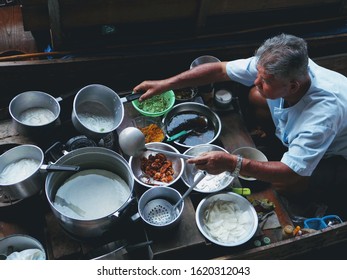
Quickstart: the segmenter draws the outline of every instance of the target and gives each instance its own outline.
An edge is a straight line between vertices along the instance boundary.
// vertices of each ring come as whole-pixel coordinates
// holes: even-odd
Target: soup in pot
[[[98,169],[89,169],[76,173],[67,179],[64,183],[57,191],[53,204],[57,210],[66,216],[81,220],[90,220],[102,218],[115,212],[126,202],[130,195],[130,189],[127,183],[118,175],[110,171]]]

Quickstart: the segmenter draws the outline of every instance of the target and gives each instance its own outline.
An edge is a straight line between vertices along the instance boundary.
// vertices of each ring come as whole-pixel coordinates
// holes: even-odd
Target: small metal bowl
[[[204,55],[197,58],[191,63],[190,68],[191,69],[199,65],[207,63],[222,62],[219,59],[213,56],[209,55]]]
[[[253,160],[261,161],[265,162],[268,161],[267,157],[261,151],[256,148],[250,147],[240,147],[232,152],[232,154],[239,155],[245,158]],[[240,175],[239,174],[239,178],[240,178],[247,181],[254,181],[258,179],[251,177],[247,177]]]
[[[196,96],[198,92],[197,88],[184,88],[180,89],[174,90],[176,103],[189,102],[193,100]]]
[[[223,172],[222,174],[216,175],[207,174],[205,178],[194,188],[194,192],[195,191],[202,193],[213,193],[218,192],[226,188],[231,184],[234,179],[230,172]],[[213,144],[202,144],[190,148],[183,153],[187,155],[197,156],[203,153],[211,151],[220,151],[227,152],[225,149]],[[192,185],[199,171],[194,164],[186,164],[182,176],[182,180],[188,187]],[[214,183],[209,185],[209,182]]]
[[[129,164],[131,169],[134,176],[135,181],[139,183],[139,184],[148,188],[159,186],[157,185],[169,186],[177,182],[181,177],[184,169],[185,163],[182,158],[174,157],[168,155],[166,156],[168,160],[172,161],[172,166],[174,170],[173,180],[171,182],[165,183],[160,182],[146,183],[144,179],[146,179],[145,174],[141,169],[141,157],[147,157],[147,159],[150,154],[154,155],[158,153],[153,151],[148,150],[136,157],[132,156],[129,159]],[[166,143],[160,142],[152,142],[145,145],[148,147],[163,150],[178,153],[180,152],[174,147]]]
[[[257,229],[258,225],[258,217],[256,212],[252,204],[246,199],[240,195],[236,194],[232,192],[223,192],[225,193],[212,194],[201,200],[196,210],[196,223],[200,231],[207,239],[216,244],[221,246],[230,247],[238,246],[243,244],[250,240],[254,235]],[[205,224],[205,218],[206,212],[216,201],[221,200],[233,203],[238,209],[248,216],[249,223],[247,223],[246,232],[236,240],[232,242],[223,242],[217,239],[211,235]]]

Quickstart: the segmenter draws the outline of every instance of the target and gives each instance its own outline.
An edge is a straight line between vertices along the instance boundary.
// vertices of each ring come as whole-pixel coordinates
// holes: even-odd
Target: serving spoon
[[[119,145],[123,152],[129,156],[138,156],[143,152],[148,150],[168,155],[185,159],[193,158],[194,156],[187,155],[183,154],[155,148],[150,147],[146,147],[145,142],[145,137],[143,133],[137,128],[133,127],[126,127],[119,135]]]
[[[200,116],[194,120],[195,123],[194,128],[186,130],[183,130],[169,137],[168,138],[166,141],[167,142],[175,141],[185,135],[187,135],[193,132],[194,133],[198,135],[199,135],[206,132],[208,128],[208,120],[206,116]]]

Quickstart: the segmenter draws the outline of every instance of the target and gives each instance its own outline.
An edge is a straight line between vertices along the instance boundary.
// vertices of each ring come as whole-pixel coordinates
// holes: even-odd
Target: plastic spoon
[[[159,149],[148,147],[146,147],[145,142],[145,137],[143,133],[137,128],[133,127],[129,127],[122,130],[122,131],[119,135],[119,143],[120,147],[124,153],[130,156],[136,156],[142,153],[143,152],[148,150],[168,155],[185,159],[193,158],[194,156],[187,155]]]

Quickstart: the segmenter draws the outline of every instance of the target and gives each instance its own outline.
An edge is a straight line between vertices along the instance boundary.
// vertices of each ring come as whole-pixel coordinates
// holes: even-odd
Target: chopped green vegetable
[[[150,113],[154,113],[161,112],[165,110],[169,107],[169,99],[163,95],[156,95],[158,96],[154,96],[140,103],[138,103],[138,107],[142,110]]]

